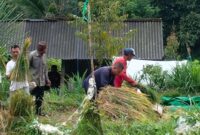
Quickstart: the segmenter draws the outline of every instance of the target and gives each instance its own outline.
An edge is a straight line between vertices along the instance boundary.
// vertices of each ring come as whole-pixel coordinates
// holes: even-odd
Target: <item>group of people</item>
[[[11,77],[12,72],[15,67],[17,60],[18,57],[20,53],[20,48],[17,44],[11,47],[11,51],[12,59],[7,63],[6,68],[6,74],[7,78],[11,81],[10,86],[10,95],[11,95],[17,90],[23,90],[29,94],[35,96],[35,102],[36,114],[39,115],[44,115],[41,110],[42,103],[43,101],[44,91],[48,89],[52,84],[53,88],[58,88],[60,84],[60,76],[58,72],[57,73],[57,68],[54,64],[51,68],[51,72],[48,73],[48,69],[46,57],[47,43],[44,41],[40,41],[37,46],[37,49],[29,53],[29,68],[31,77],[31,80],[26,80],[23,82],[18,82],[14,80],[11,80]],[[112,66],[102,67],[94,71],[94,76],[96,84],[97,91],[100,91],[102,87],[109,85],[117,87],[121,87],[123,80],[124,80],[130,83],[131,85],[136,86],[137,82],[129,77],[128,77],[126,73],[127,65],[127,61],[129,61],[135,56],[135,52],[134,49],[130,48],[126,48],[125,50],[124,48],[124,55],[121,57],[116,58],[113,63]],[[86,94],[89,86],[89,79],[91,78],[91,74],[84,80],[83,84]]]
[[[20,82],[11,79],[11,75],[16,65],[17,60],[20,53],[20,47],[17,45],[15,45],[11,46],[11,51],[12,59],[7,63],[6,68],[6,75],[9,80],[10,78],[11,83],[10,84],[10,95],[11,95],[17,90],[23,90],[29,94],[35,96],[35,102],[36,114],[39,115],[44,115],[41,111],[42,102],[43,102],[44,91],[50,87],[51,86],[51,82],[48,76],[48,69],[47,65],[46,56],[47,43],[44,41],[40,41],[37,46],[37,49],[29,53],[29,68],[31,76],[31,80],[26,80],[22,82]]]
[[[94,76],[96,85],[97,93],[101,90],[101,88],[109,85],[112,86],[117,87],[121,87],[123,82],[123,81],[127,81],[129,83],[133,86],[137,86],[137,82],[128,76],[127,76],[126,72],[127,68],[127,61],[129,61],[134,58],[135,54],[135,53],[134,49],[130,48],[125,48],[123,54],[124,52],[123,56],[116,58],[111,66],[102,67],[94,71]],[[92,77],[92,74],[91,74],[84,80],[83,85],[84,88],[86,93],[87,93],[90,83],[89,85],[90,78]]]

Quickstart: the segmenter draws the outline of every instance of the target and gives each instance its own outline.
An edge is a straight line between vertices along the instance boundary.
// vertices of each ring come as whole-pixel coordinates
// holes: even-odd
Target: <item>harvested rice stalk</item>
[[[31,96],[22,90],[16,90],[11,97],[9,107],[10,115],[16,117],[32,117],[33,113],[33,110],[34,104]]]
[[[139,120],[141,121],[151,119],[149,120],[153,120],[157,118],[156,116],[157,116],[155,112],[153,111],[152,106],[153,106],[151,102],[150,102],[145,94],[138,94],[137,92],[130,88],[126,87],[118,88],[110,87],[106,87],[105,86],[99,94],[99,95],[97,99],[98,107],[101,113],[103,113],[110,117],[117,119],[121,118],[125,118],[129,120]]]
[[[20,54],[17,60],[16,65],[11,75],[11,80],[13,80],[19,82],[27,81],[28,80],[27,76],[28,78],[29,69],[28,54],[28,48],[30,47],[31,43],[31,38],[26,38],[24,44],[24,45]]]
[[[156,91],[147,86],[145,86],[141,84],[139,84],[135,87],[133,87],[129,84],[125,82],[123,84],[124,87],[128,87],[133,89],[134,90],[135,89],[136,91],[137,88],[141,90],[142,93],[146,94],[149,100],[153,103],[159,103],[160,102],[158,94]]]

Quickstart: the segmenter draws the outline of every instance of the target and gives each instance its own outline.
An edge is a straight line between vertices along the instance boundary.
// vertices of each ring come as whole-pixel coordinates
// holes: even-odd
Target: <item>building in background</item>
[[[48,57],[53,58],[62,59],[62,73],[69,75],[69,76],[78,72],[82,75],[86,70],[90,73],[90,64],[87,45],[78,37],[77,38],[76,33],[79,29],[79,26],[75,24],[72,25],[71,22],[65,21],[59,21],[61,20],[56,21],[31,19],[32,20],[27,20],[15,23],[15,28],[12,33],[6,40],[7,47],[13,44],[21,44],[26,36],[32,36],[32,41],[31,50],[35,49],[38,41],[45,40],[48,44]],[[132,38],[126,43],[125,47],[130,47],[134,48],[136,52],[139,59],[152,60],[162,60],[164,53],[163,48],[164,48],[163,44],[163,40],[162,19],[138,19],[124,22],[124,32],[132,29],[136,29],[136,32]],[[0,25],[8,25],[10,24],[1,21]]]

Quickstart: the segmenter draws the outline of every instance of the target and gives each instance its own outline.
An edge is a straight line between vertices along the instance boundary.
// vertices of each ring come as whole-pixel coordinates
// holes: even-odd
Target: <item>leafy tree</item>
[[[126,14],[122,16],[120,14],[120,10],[119,10],[121,6],[119,1],[111,1],[103,0],[95,1],[97,0],[92,0],[91,5],[92,5],[91,10],[92,23],[91,24],[92,29],[91,33],[92,37],[92,41],[95,52],[95,56],[94,54],[92,55],[97,57],[100,62],[104,58],[112,58],[112,56],[117,55],[124,47],[125,42],[129,40],[130,36],[134,33],[134,30],[132,30],[124,32],[124,22],[127,18]],[[87,22],[80,21],[82,22],[82,24],[83,30],[78,33],[78,36],[82,38],[83,40],[88,41],[88,31]],[[116,32],[117,33],[119,34],[117,36]]]
[[[126,14],[128,15],[128,19],[141,18],[149,18],[156,17],[158,15],[159,9],[158,7],[154,6],[153,7],[150,0],[122,0],[120,1],[122,5],[121,6],[120,11],[121,9],[122,14]]]
[[[188,16],[182,18],[180,22],[180,40],[182,44],[182,45],[189,44],[191,46],[195,46],[196,44],[199,39],[200,35],[200,14],[193,12],[191,12],[191,13],[187,15]]]
[[[178,58],[180,57],[178,53],[179,45],[178,39],[175,32],[173,30],[173,33],[172,31],[170,35],[167,39],[167,47],[166,45],[164,52],[165,50],[165,59],[172,60],[180,59]]]
[[[168,1],[162,0],[152,0],[152,4],[160,9],[159,15],[158,16],[162,18],[164,23],[164,34],[165,40],[171,32],[172,30],[172,26],[175,25],[177,30],[179,30],[179,27],[180,19],[185,16],[189,13],[191,12],[189,11],[194,11],[199,10],[199,5],[196,3],[199,3],[198,0],[166,0]]]
[[[78,8],[77,10],[79,0],[72,0],[74,1],[68,0],[18,0],[12,1],[14,0],[9,0],[10,4],[15,6],[19,9],[17,10],[23,11],[24,15],[23,18],[32,18],[30,19],[38,18],[36,19],[45,18],[53,18],[58,19],[56,18],[66,19],[68,14],[73,13],[73,14],[77,14]]]

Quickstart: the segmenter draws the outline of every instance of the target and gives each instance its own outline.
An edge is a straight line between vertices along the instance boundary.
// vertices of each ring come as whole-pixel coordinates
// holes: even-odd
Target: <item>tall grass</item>
[[[178,65],[173,69],[171,73],[168,73],[164,71],[158,66],[149,66],[143,70],[144,72],[143,76],[141,77],[145,78],[150,79],[150,87],[156,88],[158,90],[164,91],[164,92],[166,95],[165,91],[172,92],[173,95],[195,95],[199,93],[200,93],[200,62],[198,61],[193,61],[195,62],[190,62],[184,65]]]
[[[14,135],[35,135],[37,132],[38,134],[37,130],[32,127],[31,126],[32,122],[34,118],[34,113],[33,109],[34,105],[32,98],[32,97],[22,90],[16,90],[12,95],[10,99],[9,107],[9,111],[6,118],[8,122],[7,128],[6,128],[8,133]]]
[[[6,101],[8,99],[9,93],[9,89],[10,83],[8,79],[7,80],[4,74],[2,78],[2,83],[0,83],[0,101]]]
[[[84,91],[82,87],[82,84],[84,77],[83,75],[82,77],[78,74],[77,74],[70,78],[69,77],[69,82],[71,85],[71,87],[67,87],[65,84],[61,86],[61,87],[59,90],[59,94],[56,93],[58,92],[54,89],[49,90],[51,91],[50,93],[46,93],[44,99],[44,105],[45,109],[49,112],[54,111],[58,111],[69,110],[75,108],[76,108],[81,104],[83,99],[85,95]]]

